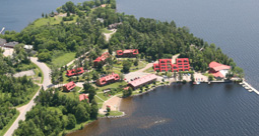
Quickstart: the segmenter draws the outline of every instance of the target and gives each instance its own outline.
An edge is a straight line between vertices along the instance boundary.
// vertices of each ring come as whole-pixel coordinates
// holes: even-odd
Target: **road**
[[[33,97],[28,104],[23,106],[19,108],[16,109],[19,110],[20,114],[19,115],[15,121],[9,129],[5,134],[4,136],[11,136],[16,129],[17,129],[19,125],[18,122],[21,120],[25,120],[25,116],[28,111],[30,111],[35,104],[34,100],[39,94],[39,92],[40,88],[35,95]],[[44,89],[44,90],[52,86],[51,82],[50,73],[51,71],[46,64],[42,62],[38,62],[38,58],[32,57],[29,59],[34,63],[42,70],[44,77],[44,79],[42,85]]]

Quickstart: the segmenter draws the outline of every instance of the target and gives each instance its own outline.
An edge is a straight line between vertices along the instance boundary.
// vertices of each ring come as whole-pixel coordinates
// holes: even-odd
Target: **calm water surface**
[[[250,93],[238,84],[227,83],[227,84],[222,83],[220,84],[203,84],[194,86],[189,84],[183,85],[175,85],[168,87],[160,87],[151,92],[138,97],[129,98],[123,100],[121,110],[126,111],[126,116],[122,118],[112,119],[101,119],[87,126],[83,129],[67,136],[84,136],[88,135],[95,136],[165,136],[209,136],[213,135],[220,136],[255,136],[259,134],[258,124],[259,126],[259,96],[253,93]]]
[[[152,92],[139,97],[136,97],[123,100],[121,109],[127,113],[127,117],[116,119],[101,119],[88,126],[83,130],[72,134],[73,135],[105,135],[112,136],[135,135],[148,136],[152,135],[159,136],[169,135],[204,136],[215,135],[224,136],[228,135],[233,136],[255,136],[259,134],[257,127],[259,124],[259,96],[254,93],[250,93],[238,85],[232,84],[217,84],[209,85],[203,84],[198,86],[193,86],[187,85],[183,86],[161,87]],[[238,66],[244,68],[246,75],[246,80],[259,90],[259,78],[258,74],[259,56],[259,18],[258,14],[259,8],[259,0],[253,0],[173,0],[117,0],[118,11],[134,15],[138,18],[143,17],[154,18],[163,21],[169,21],[174,20],[178,26],[187,26],[194,35],[202,38],[210,43],[214,43],[221,48],[223,52],[227,54],[234,59]],[[66,2],[68,0],[0,0],[0,28],[5,26],[7,30],[13,30],[20,31],[31,22],[40,17],[42,12],[49,13]],[[76,3],[84,1],[85,0],[71,0]]]

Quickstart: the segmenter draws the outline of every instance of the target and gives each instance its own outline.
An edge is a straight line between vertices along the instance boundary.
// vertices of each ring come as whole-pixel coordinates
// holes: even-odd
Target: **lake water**
[[[111,136],[132,135],[141,135],[145,136],[156,135],[186,135],[186,136],[231,135],[235,136],[242,135],[254,136],[259,134],[257,127],[259,124],[259,105],[259,96],[254,93],[250,93],[238,85],[234,84],[217,84],[209,85],[204,84],[197,86],[184,85],[184,86],[161,87],[150,93],[137,97],[125,99],[123,100],[121,109],[127,113],[126,117],[115,119],[101,119],[89,125],[84,130],[71,134],[74,135],[107,135]],[[202,38],[210,43],[214,43],[233,59],[237,64],[245,70],[246,80],[256,88],[259,89],[259,78],[258,74],[259,56],[259,22],[258,10],[259,12],[259,0],[196,0],[117,0],[118,12],[123,12],[134,15],[138,18],[143,17],[154,18],[163,21],[169,21],[174,20],[178,26],[187,26],[195,36]],[[19,31],[35,19],[41,17],[41,12],[49,13],[66,2],[66,0],[0,0],[0,28],[5,26],[7,30],[14,30]],[[76,3],[84,1],[85,0],[71,0]]]
[[[149,93],[136,97],[124,99],[122,102],[121,110],[126,112],[126,116],[122,118],[110,119],[100,119],[87,126],[82,130],[70,134],[67,136],[84,136],[88,135],[95,136],[213,136],[255,136],[259,134],[258,124],[259,126],[259,96],[253,93],[250,93],[239,85],[231,83],[217,83],[208,85],[204,83],[200,85],[192,85],[188,84],[184,85],[173,85],[169,87],[160,87]]]

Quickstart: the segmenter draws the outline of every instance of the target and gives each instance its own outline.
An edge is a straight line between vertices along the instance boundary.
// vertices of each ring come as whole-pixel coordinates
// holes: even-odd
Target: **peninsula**
[[[12,135],[63,135],[82,128],[87,124],[101,117],[112,117],[125,115],[120,110],[120,100],[123,98],[144,93],[158,86],[167,85],[173,82],[198,84],[202,82],[217,82],[242,81],[244,76],[243,70],[235,65],[234,61],[213,44],[209,44],[191,34],[187,27],[177,27],[174,21],[164,22],[148,18],[142,18],[136,19],[134,16],[116,12],[116,0],[95,0],[76,4],[69,2],[58,8],[56,12],[46,14],[42,13],[41,17],[30,24],[20,32],[6,31],[4,35],[0,35],[0,44],[3,49],[0,55],[1,79],[7,79],[1,82],[0,100],[3,113],[0,124],[0,134]],[[22,75],[16,78],[13,74]]]

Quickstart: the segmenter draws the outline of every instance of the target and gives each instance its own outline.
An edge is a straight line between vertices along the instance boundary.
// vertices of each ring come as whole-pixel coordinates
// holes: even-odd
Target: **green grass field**
[[[104,28],[100,30],[104,33],[111,33],[113,32],[107,29],[108,28]]]
[[[54,16],[56,17],[41,18],[37,19],[34,23],[35,26],[38,27],[46,25],[53,25],[60,24],[60,21],[61,23],[63,17]],[[66,21],[63,23],[75,23],[77,18],[78,18],[78,16],[74,16],[72,21]]]
[[[110,116],[119,116],[123,115],[123,112],[117,111],[110,111],[109,117]]]
[[[75,57],[76,53],[74,52],[67,52],[69,53],[64,53],[64,54],[58,57],[54,58],[52,58],[51,64],[47,64],[50,68],[52,64],[54,64],[58,66],[59,67],[63,66],[68,63],[72,61],[74,58],[75,60]]]
[[[0,136],[3,136],[8,130],[14,122],[19,115],[20,113],[18,110],[16,113],[5,127],[1,130],[0,131]]]

